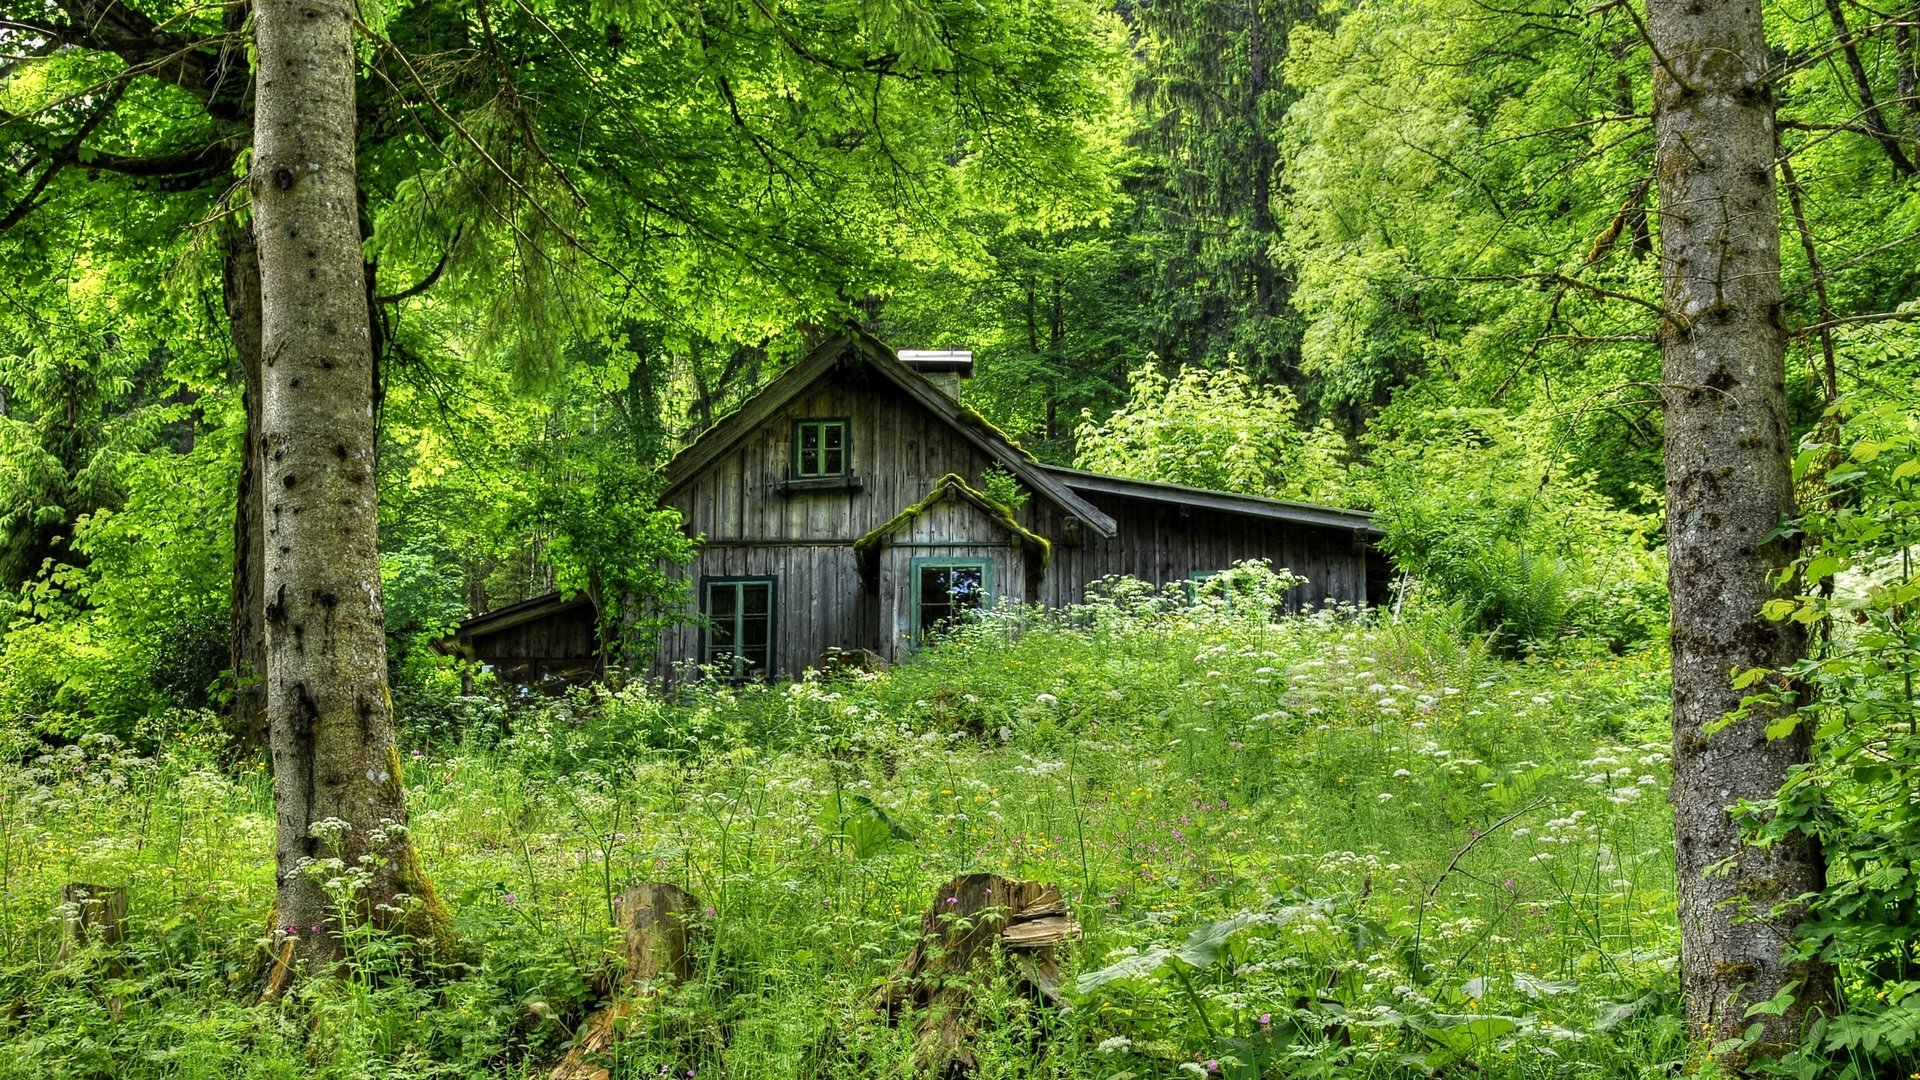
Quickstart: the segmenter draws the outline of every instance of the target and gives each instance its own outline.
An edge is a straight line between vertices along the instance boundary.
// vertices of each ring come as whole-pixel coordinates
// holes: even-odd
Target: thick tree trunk
[[[1772,101],[1760,5],[1754,0],[1649,0],[1648,27],[1652,50],[1665,320],[1662,330],[1672,637],[1674,779],[1683,989],[1693,1033],[1713,1041],[1738,1036],[1754,1021],[1767,1025],[1753,1057],[1775,1052],[1794,1041],[1809,1012],[1831,1004],[1831,979],[1824,969],[1787,964],[1782,953],[1803,911],[1790,899],[1822,887],[1824,872],[1818,845],[1803,837],[1762,849],[1745,846],[1727,806],[1771,795],[1809,748],[1804,734],[1769,742],[1759,714],[1708,737],[1702,729],[1738,706],[1730,677],[1737,668],[1785,668],[1804,653],[1801,627],[1760,618],[1759,608],[1772,596],[1768,574],[1794,555],[1775,529],[1795,511],[1789,461]],[[1799,1002],[1782,1017],[1748,1017],[1745,1010],[1798,980]]]
[[[252,232],[249,226],[237,225],[230,231],[224,269],[224,301],[232,341],[243,377],[244,428],[241,465],[236,486],[229,648],[233,685],[231,734],[241,751],[250,755],[266,744],[263,611],[264,535],[260,486],[261,336],[259,262]]]
[[[342,923],[368,921],[440,944],[447,931],[445,914],[420,868],[410,841],[388,692],[378,563],[371,336],[356,202],[354,73],[351,8],[347,0],[259,0],[254,17],[257,57],[254,156],[250,180],[261,287],[266,711],[270,729],[276,800],[276,961],[268,992],[277,992],[305,961],[323,967],[339,954]]]

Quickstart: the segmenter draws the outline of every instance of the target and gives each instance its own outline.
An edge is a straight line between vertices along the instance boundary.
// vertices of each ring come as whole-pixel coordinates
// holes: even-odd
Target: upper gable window
[[[849,420],[843,419],[810,419],[795,421],[793,440],[794,444],[793,475],[796,479],[839,477],[848,475],[850,471],[851,441]]]

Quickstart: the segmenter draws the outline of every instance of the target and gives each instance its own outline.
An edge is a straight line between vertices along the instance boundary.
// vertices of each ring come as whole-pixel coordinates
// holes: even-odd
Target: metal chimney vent
[[[960,381],[972,377],[975,371],[972,350],[900,350],[897,355],[901,361],[927,378],[951,399],[958,401],[960,396]]]

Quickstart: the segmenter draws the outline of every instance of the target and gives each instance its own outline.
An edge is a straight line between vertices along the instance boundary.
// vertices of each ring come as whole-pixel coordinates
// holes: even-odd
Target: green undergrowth
[[[415,840],[453,915],[464,953],[444,970],[407,971],[392,940],[356,937],[346,979],[308,981],[275,1006],[254,1003],[255,958],[272,891],[271,804],[264,770],[223,765],[209,741],[187,735],[146,756],[97,740],[0,772],[0,1076],[543,1076],[615,976],[614,898],[629,881],[670,880],[698,896],[694,975],[632,1026],[613,1063],[614,1077],[903,1077],[911,1074],[911,1035],[872,1011],[868,996],[906,952],[942,880],[981,869],[1059,883],[1083,930],[1064,956],[1066,1009],[1035,1005],[999,986],[982,992],[981,1076],[1113,1079],[1183,1076],[1665,1076],[1688,1052],[1674,997],[1676,949],[1664,743],[1664,658],[1654,653],[1501,661],[1439,616],[1380,626],[1330,614],[1270,621],[1133,587],[1061,620],[990,618],[887,674],[763,687],[600,693],[529,704],[463,699],[464,735],[404,750]],[[127,886],[133,914],[127,940],[59,961],[58,890],[68,880]]]

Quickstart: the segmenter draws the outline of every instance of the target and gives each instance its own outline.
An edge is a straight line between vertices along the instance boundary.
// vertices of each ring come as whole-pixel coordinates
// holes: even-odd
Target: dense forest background
[[[841,86],[834,62],[768,58],[762,26],[735,25],[731,51],[692,45],[683,27],[503,11],[498,28],[434,5],[390,13],[362,81],[362,216],[377,316],[382,543],[397,692],[425,708],[436,669],[420,643],[461,616],[646,562],[663,530],[609,511],[644,498],[652,467],[842,321],[856,319],[899,347],[972,347],[980,360],[967,402],[1044,459],[1191,484],[1382,510],[1404,570],[1515,648],[1593,630],[1618,646],[1660,628],[1660,439],[1647,46],[1625,7],[1184,3],[1052,6],[969,32],[1023,35],[1000,63],[1018,69],[958,108],[905,77]],[[214,73],[233,26],[145,23],[168,48],[200,40],[206,71],[165,71],[89,95],[104,77],[161,60],[34,37],[30,17],[8,32],[43,53],[7,61],[4,133],[18,168],[6,191],[0,480],[0,581],[19,600],[0,665],[0,703],[42,731],[127,730],[164,706],[218,707],[228,667],[228,578],[244,382],[223,311],[220,266],[243,143],[243,90]],[[1893,310],[1916,296],[1914,36],[1899,16],[1783,4],[1770,7],[1794,216],[1783,222],[1796,427],[1808,432],[1828,404],[1864,387],[1901,392],[1912,375],[1910,325],[1843,319]],[[905,72],[925,26],[865,13]],[[787,76],[816,93],[804,112],[768,88]]]
[[[1123,475],[1376,510],[1401,577],[1394,605],[1491,657],[1642,677],[1668,631],[1661,398],[1679,390],[1660,374],[1661,276],[1651,73],[1661,63],[1633,3],[1548,0],[1212,0],[775,4],[457,4],[412,0],[359,10],[359,213],[373,322],[381,563],[394,709],[411,741],[455,740],[481,708],[430,643],[463,617],[555,589],[671,602],[656,566],[683,544],[674,519],[653,509],[657,465],[838,327],[855,321],[897,347],[973,348],[979,364],[964,401],[1042,459]],[[242,331],[251,96],[242,7],[12,0],[0,14],[0,756],[19,760],[103,734],[142,751],[187,732],[242,745],[235,554],[256,356]],[[1823,830],[1836,866],[1893,867],[1826,907],[1818,944],[1894,986],[1887,1030],[1920,1038],[1920,1004],[1897,931],[1914,913],[1912,775],[1915,482],[1920,461],[1920,9],[1843,0],[1778,0],[1764,5],[1774,98],[1792,438],[1804,517],[1780,525],[1809,544],[1772,616],[1812,626],[1816,645],[1800,677],[1836,710],[1819,727],[1825,803],[1790,786],[1768,828]]]

